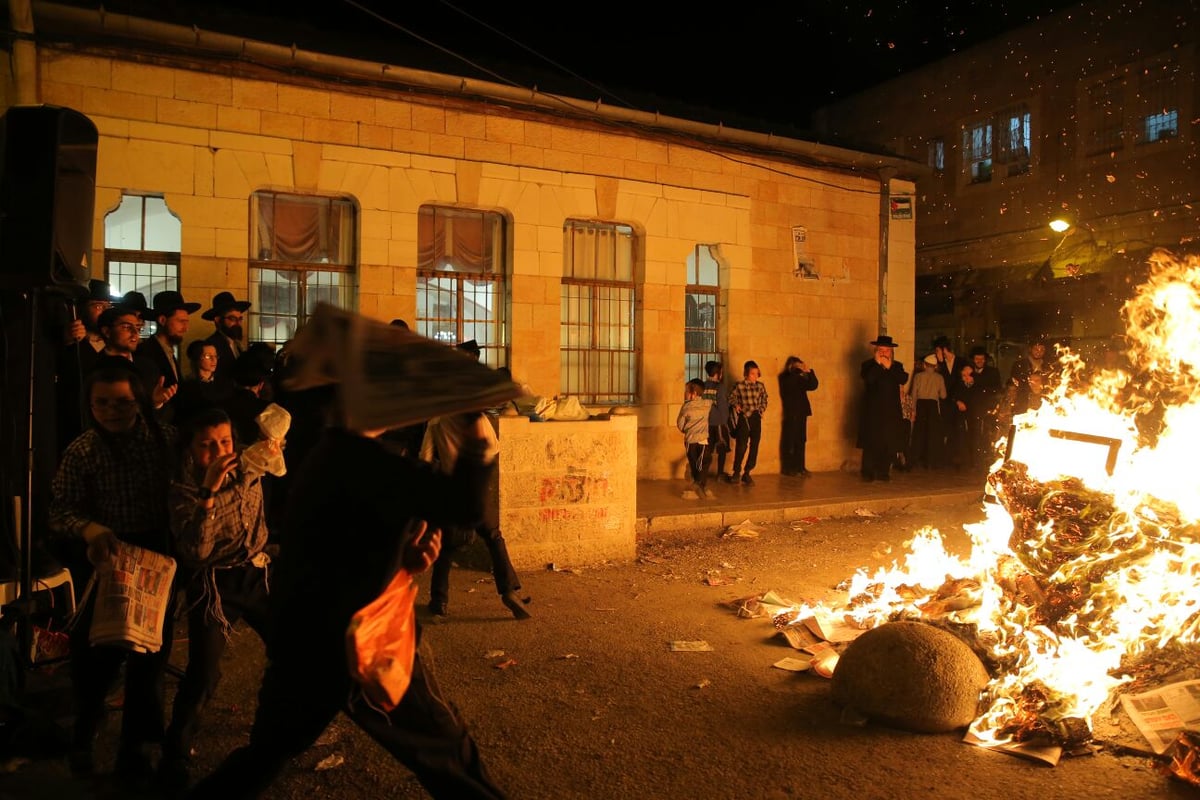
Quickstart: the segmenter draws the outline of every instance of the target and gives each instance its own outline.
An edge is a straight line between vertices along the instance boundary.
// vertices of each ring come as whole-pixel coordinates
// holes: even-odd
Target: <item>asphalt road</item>
[[[523,575],[533,620],[516,622],[498,600],[488,573],[468,564],[453,572],[451,617],[426,624],[425,635],[439,680],[472,728],[492,777],[516,800],[683,798],[981,798],[1045,800],[1056,798],[1195,798],[1195,789],[1161,774],[1154,759],[1136,752],[1143,743],[1127,721],[1106,721],[1103,741],[1095,755],[1065,758],[1056,768],[963,744],[959,734],[925,735],[844,721],[823,677],[771,668],[781,658],[795,653],[764,619],[739,619],[725,602],[772,589],[796,601],[834,596],[833,587],[859,567],[885,566],[900,555],[901,544],[924,523],[939,526],[952,549],[966,547],[961,523],[979,518],[976,506],[908,510],[875,518],[827,519],[802,525],[760,525],[754,539],[721,539],[717,530],[697,530],[641,542],[637,562]],[[341,717],[317,744],[297,760],[267,795],[272,798],[425,798],[413,776]],[[207,716],[195,761],[201,772],[246,738],[263,663],[262,646],[248,629],[238,634],[224,664],[225,677]],[[86,785],[69,779],[63,758],[40,757],[0,776],[0,797],[119,797],[105,778]],[[40,706],[58,709],[57,722],[67,722],[61,702],[62,676],[35,676]],[[706,640],[710,652],[671,652],[670,642]],[[115,719],[104,733],[108,743],[117,735]],[[103,766],[112,746],[99,750]]]

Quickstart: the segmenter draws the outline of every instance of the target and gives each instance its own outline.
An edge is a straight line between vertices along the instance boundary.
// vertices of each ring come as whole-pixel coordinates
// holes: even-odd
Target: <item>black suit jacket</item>
[[[163,388],[168,388],[177,384],[179,380],[175,372],[183,369],[175,360],[173,355],[169,356],[154,336],[140,342],[138,348],[135,352],[135,360],[148,362],[154,366],[158,373],[163,379]]]

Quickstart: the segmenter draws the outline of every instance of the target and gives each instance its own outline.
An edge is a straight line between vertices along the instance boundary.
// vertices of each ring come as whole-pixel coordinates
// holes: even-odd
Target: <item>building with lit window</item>
[[[881,328],[907,346],[913,331],[913,229],[911,219],[889,213],[892,197],[910,198],[919,162],[544,94],[528,89],[314,52],[239,36],[48,3],[33,3],[33,27],[18,45],[34,48],[34,60],[11,58],[4,105],[22,96],[83,112],[99,129],[93,264],[122,291],[176,289],[203,305],[225,289],[251,301],[246,324],[249,340],[286,343],[322,301],[384,321],[402,317],[414,331],[448,345],[474,338],[486,364],[506,368],[541,396],[572,395],[596,413],[623,406],[637,416],[637,475],[644,478],[683,477],[683,448],[675,423],[686,379],[702,376],[705,360],[723,359],[736,377],[747,359],[759,362],[770,386],[789,355],[800,355],[822,374],[807,450],[812,469],[837,469],[857,458],[853,433],[859,387],[858,367]],[[777,470],[778,405],[766,416],[760,470]],[[196,316],[189,336],[206,337],[212,328]]]
[[[1119,310],[1155,247],[1191,253],[1200,228],[1200,161],[1198,157],[1197,3],[1156,0],[1131,4],[1105,1],[1076,5],[824,108],[815,117],[821,134],[865,146],[870,143],[927,163],[928,172],[917,180],[916,217],[917,244],[916,311],[917,342],[927,347],[939,333],[957,340],[960,349],[983,343],[1004,363],[1021,350],[1027,337],[1044,334],[1088,353],[1121,329]]]

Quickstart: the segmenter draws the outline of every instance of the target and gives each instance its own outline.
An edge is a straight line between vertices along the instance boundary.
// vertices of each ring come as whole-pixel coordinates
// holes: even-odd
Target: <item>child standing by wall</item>
[[[713,498],[714,494],[706,488],[707,472],[711,459],[711,451],[708,445],[709,439],[709,414],[713,402],[703,397],[705,387],[704,382],[698,379],[692,379],[686,384],[684,401],[677,418],[677,427],[683,433],[689,470],[693,486],[683,492],[683,499]]]
[[[744,379],[733,386],[730,399],[737,421],[731,424],[736,442],[733,466],[732,483],[741,480],[742,485],[751,486],[754,482],[750,474],[756,465],[761,433],[762,416],[767,408],[768,398],[766,388],[760,381],[761,370],[755,361],[747,361],[744,365]],[[746,464],[743,470],[743,456]]]

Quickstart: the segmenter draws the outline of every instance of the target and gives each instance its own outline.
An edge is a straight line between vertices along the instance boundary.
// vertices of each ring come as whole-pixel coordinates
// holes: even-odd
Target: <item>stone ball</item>
[[[849,645],[837,663],[832,679],[833,699],[839,704],[851,707],[867,717],[904,730],[933,733],[950,731],[968,726],[978,714],[980,692],[990,680],[985,667],[968,645],[949,632],[922,623],[908,621],[887,623],[864,633]]]

